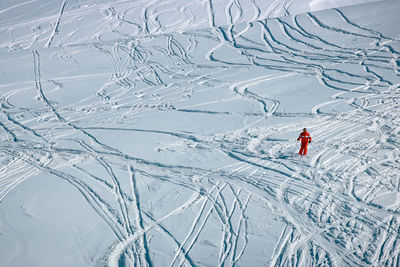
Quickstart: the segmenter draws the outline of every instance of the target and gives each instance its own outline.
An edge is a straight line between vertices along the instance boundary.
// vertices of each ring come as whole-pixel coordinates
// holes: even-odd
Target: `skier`
[[[301,132],[297,140],[298,141],[302,140],[301,141],[301,149],[300,147],[299,154],[302,155],[306,155],[307,153],[307,149],[308,143],[311,143],[311,137],[309,133],[308,133],[306,128],[304,128],[302,134]]]

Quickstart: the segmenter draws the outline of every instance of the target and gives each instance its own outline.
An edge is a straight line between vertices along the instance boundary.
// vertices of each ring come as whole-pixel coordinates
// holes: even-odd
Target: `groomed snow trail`
[[[398,112],[400,105],[400,2],[386,1],[305,13],[295,8],[297,1],[213,0],[193,2],[175,0],[163,1],[37,1],[0,6],[0,16],[8,16],[6,20],[0,20],[0,75],[0,148],[0,236],[13,242],[0,241],[0,257],[7,266],[44,266],[45,258],[54,258],[58,266],[78,265],[107,266],[394,266],[400,265],[400,210],[400,120]],[[54,244],[41,237],[48,250],[40,250],[29,234],[42,233],[45,228],[69,237],[70,243],[80,248],[60,256],[51,248]],[[55,226],[58,216],[66,211],[55,209],[60,202],[67,206],[70,199],[78,214],[88,214],[81,222],[91,221],[98,232],[92,229],[80,235],[80,227],[67,221]],[[299,157],[296,139],[303,127],[307,127],[313,138],[308,157]],[[17,232],[27,227],[34,230],[26,236]],[[69,190],[74,191],[80,200],[74,200]],[[40,220],[33,228],[27,221]],[[45,192],[61,189],[60,195]],[[40,256],[35,262],[30,257],[35,253]],[[29,185],[34,194],[26,197]]]

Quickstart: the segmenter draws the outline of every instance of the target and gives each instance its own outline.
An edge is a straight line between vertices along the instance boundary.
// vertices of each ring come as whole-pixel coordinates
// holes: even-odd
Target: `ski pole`
[[[295,154],[297,149],[297,143],[299,140],[295,140],[298,141],[296,142],[294,147],[293,154]]]

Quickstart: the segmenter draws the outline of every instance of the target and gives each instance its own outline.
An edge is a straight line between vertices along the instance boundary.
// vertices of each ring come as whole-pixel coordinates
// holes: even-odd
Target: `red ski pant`
[[[304,142],[304,144],[302,141],[301,145],[301,149],[300,147],[299,154],[301,155],[305,155],[307,154],[307,150],[308,142]]]

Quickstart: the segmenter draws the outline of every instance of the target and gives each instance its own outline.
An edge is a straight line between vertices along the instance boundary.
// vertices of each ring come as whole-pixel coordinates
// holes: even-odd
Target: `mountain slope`
[[[398,15],[400,4],[396,1],[376,2],[295,15],[272,18],[273,4],[284,6],[290,2],[281,1],[264,6],[254,0],[251,12],[242,1],[207,1],[191,5],[184,1],[152,2],[60,1],[56,2],[30,1],[1,6],[0,15],[8,15],[1,23],[1,80],[0,153],[0,256],[6,266],[181,266],[214,266],[219,265],[256,266],[319,266],[375,266],[394,265],[398,262],[399,198],[399,131],[398,106],[400,54]],[[298,157],[296,138],[304,126],[308,128],[313,138],[308,157]],[[29,7],[32,13],[19,12]]]

